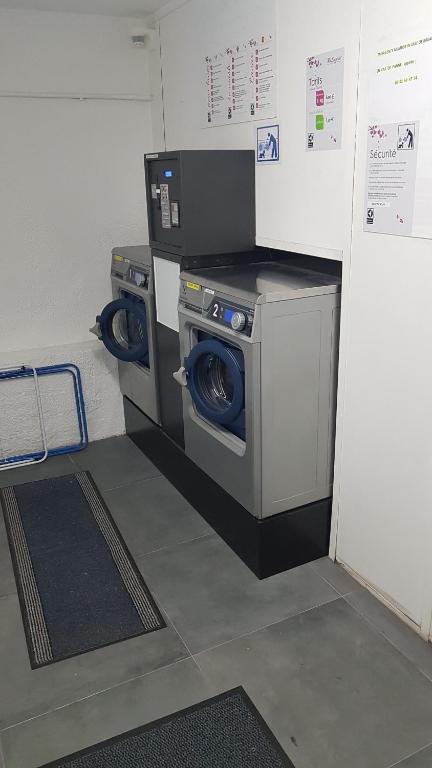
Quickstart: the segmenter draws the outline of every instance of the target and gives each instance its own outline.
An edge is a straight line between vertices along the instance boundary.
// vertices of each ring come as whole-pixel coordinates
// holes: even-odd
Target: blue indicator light
[[[172,178],[173,176],[173,172],[170,170],[165,170],[163,173],[164,177],[167,178]]]
[[[228,323],[230,323],[234,313],[234,310],[230,309],[225,309],[223,315],[224,321]]]

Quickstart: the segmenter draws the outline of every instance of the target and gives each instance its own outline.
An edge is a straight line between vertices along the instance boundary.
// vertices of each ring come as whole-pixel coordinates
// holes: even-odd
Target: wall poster
[[[412,123],[373,125],[369,127],[366,193],[366,218],[364,227],[366,231],[404,235],[410,235],[412,231],[415,193],[417,160],[417,150],[419,138],[419,121]]]
[[[277,112],[277,71],[275,34],[266,32],[234,44],[205,57],[206,73],[205,83],[207,104],[206,125],[208,127],[275,117]]]
[[[279,124],[272,124],[274,125],[258,126],[257,129],[256,154],[256,160],[257,164],[266,163],[277,163],[280,159],[280,149]]]
[[[306,151],[335,150],[341,148],[342,136],[343,102],[344,68],[344,49],[342,48],[321,54],[308,57],[306,61]]]
[[[369,111],[365,201],[363,231],[387,234],[432,238],[432,113],[430,108],[432,88],[432,35],[419,35],[407,40],[392,41],[375,52],[369,79]]]

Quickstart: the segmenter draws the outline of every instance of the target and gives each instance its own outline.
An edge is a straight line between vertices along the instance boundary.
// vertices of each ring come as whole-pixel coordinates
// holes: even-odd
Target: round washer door
[[[227,425],[235,421],[244,407],[245,388],[244,383],[244,362],[242,352],[215,339],[209,339],[198,343],[192,350],[185,362],[185,367],[187,374],[187,385],[193,401],[198,411],[209,420],[221,425]]]
[[[102,341],[109,352],[117,359],[128,362],[137,362],[146,358],[149,348],[148,344],[147,317],[145,304],[141,301],[130,298],[121,298],[111,302],[106,306],[97,320],[100,326]]]

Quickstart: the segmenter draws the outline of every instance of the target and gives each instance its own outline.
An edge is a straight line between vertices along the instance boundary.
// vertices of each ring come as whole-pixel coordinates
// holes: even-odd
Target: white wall
[[[192,0],[160,20],[166,145],[168,149],[212,148],[255,148],[257,122],[206,128],[205,55],[263,30],[269,31],[275,26],[277,35],[279,80],[278,109],[281,132],[281,165],[257,167],[257,244],[341,260],[349,251],[350,239],[360,19],[360,0],[328,0],[324,3],[317,0],[304,4],[283,0],[221,0],[216,4],[209,0]],[[307,56],[345,46],[345,70],[342,150],[307,153],[305,149],[305,70]],[[163,137],[159,134],[156,149],[163,149]]]
[[[336,555],[428,635],[432,604],[432,571],[430,567],[432,546],[432,450],[431,446],[432,404],[431,388],[432,372],[431,346],[432,308],[430,289],[432,282],[432,245],[430,240],[372,234],[362,232],[363,221],[368,115],[368,75],[373,54],[391,40],[392,44],[432,33],[432,8],[429,0],[412,0],[408,18],[403,0],[365,0],[363,9],[361,70],[354,208],[355,212],[349,297],[348,338],[346,361],[346,387],[343,441],[338,471],[340,482],[339,521]]]
[[[280,166],[257,169],[257,241],[323,256],[333,256],[344,260],[333,522],[331,551],[384,600],[411,620],[427,637],[432,613],[432,455],[430,435],[432,421],[431,354],[432,307],[429,296],[432,272],[431,241],[366,234],[362,232],[367,125],[368,70],[371,54],[391,36],[405,40],[410,34],[424,36],[432,30],[432,10],[429,0],[413,0],[408,17],[403,0],[318,1],[302,5],[291,0],[276,0],[277,29],[279,50],[279,113],[282,135]],[[155,103],[155,149],[164,149],[161,111],[164,107],[167,148],[254,148],[254,125],[246,124],[207,129],[202,127],[202,55],[242,34],[247,23],[255,34],[257,16],[265,21],[270,4],[264,0],[223,0],[215,5],[209,0],[192,0],[160,20],[164,100]],[[305,95],[304,90],[304,57],[344,45],[346,55],[343,150],[308,154],[304,150]],[[362,51],[359,112],[357,106],[359,43]],[[157,63],[153,66],[156,92],[160,87]]]
[[[114,361],[88,333],[96,315],[110,298],[109,264],[113,245],[132,245],[148,242],[142,155],[153,148],[150,101],[44,99],[0,97],[1,121],[0,168],[1,254],[0,279],[0,366],[19,359],[37,364],[63,360],[80,360],[83,370],[91,440],[124,431],[123,412]],[[67,94],[149,97],[148,50],[133,47],[128,36],[137,24],[134,20],[86,15],[0,10],[0,93]]]
[[[338,408],[337,412],[335,497],[338,502],[338,470],[343,430],[343,396],[349,308],[346,299],[349,293],[351,231],[360,30],[361,0],[339,0],[313,1],[304,6],[291,0],[277,0],[273,3],[263,0],[224,0],[215,5],[209,0],[191,0],[160,20],[161,61],[154,53],[152,68],[152,89],[157,98],[153,105],[155,150],[167,149],[192,148],[255,148],[256,122],[210,128],[203,128],[203,56],[229,41],[256,32],[261,24],[268,24],[274,7],[278,50],[279,102],[278,116],[281,126],[281,164],[274,167],[258,167],[256,179],[257,215],[257,243],[344,261],[342,293]],[[305,66],[307,56],[341,47],[345,48],[344,100],[342,150],[307,153],[305,149],[306,101]],[[332,541],[333,556],[337,519],[335,514]]]
[[[258,244],[339,260],[349,256],[352,216],[352,187],[354,159],[360,23],[360,0],[317,0],[313,2],[289,2],[282,0],[278,3],[278,27],[280,82],[279,119],[281,126],[281,161],[278,165],[257,167],[257,240]],[[305,152],[305,77],[306,59],[310,56],[333,50],[344,47],[344,79],[342,144],[340,150]]]
[[[249,149],[255,147],[250,122],[209,128],[205,127],[207,107],[207,92],[205,86],[205,56],[229,44],[234,44],[237,39],[247,39],[248,35],[257,34],[262,25],[269,29],[275,25],[275,3],[271,0],[221,0],[216,3],[209,0],[191,0],[160,20],[160,29],[163,81],[163,101],[167,149]]]

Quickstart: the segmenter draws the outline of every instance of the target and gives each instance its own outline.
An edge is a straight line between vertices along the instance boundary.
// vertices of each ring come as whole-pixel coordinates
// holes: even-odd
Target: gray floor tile
[[[424,749],[399,763],[395,766],[389,768],[431,768],[432,764],[432,746],[430,746]]]
[[[175,712],[209,698],[213,693],[192,658],[133,681],[12,728],[1,733],[7,768],[35,768],[45,763]]]
[[[316,572],[336,589],[336,590],[341,596],[348,594],[361,588],[360,584],[352,578],[342,566],[333,562],[329,557],[325,557],[311,563],[311,565]]]
[[[353,607],[406,656],[427,676],[432,680],[432,645],[425,641],[391,611],[378,600],[367,590],[363,588],[345,597],[349,604]]]
[[[138,559],[137,562],[148,584],[167,612],[192,652],[197,652],[318,605],[337,598],[337,593],[307,565],[282,574],[260,581],[252,573],[218,536],[214,535],[167,549]]]
[[[80,469],[90,471],[96,483],[101,490],[107,490],[139,480],[146,479],[160,475],[159,471],[134,444],[127,436],[120,436],[90,443],[87,449],[74,455],[74,461]]]
[[[7,537],[4,521],[0,510],[0,597],[16,593],[17,589],[15,580]]]
[[[104,493],[104,497],[132,553],[139,555],[151,552],[159,548],[190,540],[213,532],[212,530],[199,514],[169,482],[165,477],[160,476],[152,479],[137,482]]]
[[[76,469],[69,455],[51,457],[37,465],[18,468],[0,472],[0,487],[5,487],[11,485],[15,485],[73,473]]]
[[[186,657],[188,653],[174,629],[170,627],[122,642],[35,670],[31,670],[17,595],[0,598],[0,727],[4,727],[64,705],[83,697],[167,665]]]
[[[198,655],[196,660],[211,685],[220,690],[242,684],[298,768],[384,768],[430,743],[432,738],[432,684],[381,636],[377,633],[341,598],[326,605],[279,623],[266,629]]]

